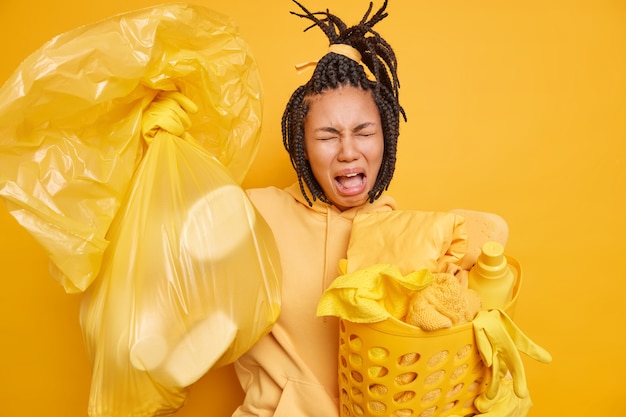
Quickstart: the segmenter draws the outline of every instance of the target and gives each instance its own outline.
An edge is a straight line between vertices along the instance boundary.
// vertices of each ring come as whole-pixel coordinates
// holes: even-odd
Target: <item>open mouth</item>
[[[345,191],[353,189],[358,189],[362,187],[364,183],[365,179],[364,174],[360,173],[353,173],[343,176],[339,176],[335,178],[336,183],[338,184],[339,188]]]

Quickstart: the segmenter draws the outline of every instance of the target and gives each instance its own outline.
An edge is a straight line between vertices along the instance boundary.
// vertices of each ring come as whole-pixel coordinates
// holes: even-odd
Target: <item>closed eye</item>
[[[353,131],[355,135],[365,137],[374,135],[376,132],[376,126],[375,124],[370,122],[366,122],[358,125],[353,129]]]
[[[325,141],[339,138],[340,134],[340,133],[337,129],[330,127],[324,127],[316,130],[316,132],[321,135],[316,139],[320,140]]]

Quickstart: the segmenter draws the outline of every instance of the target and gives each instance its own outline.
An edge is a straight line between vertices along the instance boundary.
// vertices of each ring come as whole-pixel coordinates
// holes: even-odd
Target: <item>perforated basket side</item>
[[[371,324],[360,324],[340,320],[339,376],[341,417],[377,417],[382,416],[405,417],[426,417],[456,415],[471,415],[477,412],[473,405],[475,397],[485,388],[487,373],[475,344],[472,324],[468,323],[448,329],[431,332],[426,332],[394,319],[389,319],[383,322]]]

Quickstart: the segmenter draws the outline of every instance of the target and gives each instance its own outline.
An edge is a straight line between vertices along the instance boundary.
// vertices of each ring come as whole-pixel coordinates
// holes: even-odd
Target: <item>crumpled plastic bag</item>
[[[246,43],[241,38],[234,23],[230,18],[198,5],[173,4],[153,7],[118,15],[58,35],[24,60],[0,90],[0,192],[10,212],[45,249],[51,260],[51,274],[70,293],[84,291],[96,277],[108,242],[106,234],[126,192],[134,172],[145,151],[140,130],[144,111],[159,91],[179,91],[198,105],[198,112],[192,115],[190,133],[210,154],[216,156],[238,182],[242,181],[257,150],[262,114],[261,82],[258,69]]]
[[[183,404],[187,387],[212,368],[234,361],[266,333],[277,318],[280,305],[280,263],[271,231],[256,211],[239,185],[256,154],[261,120],[261,86],[257,66],[230,19],[201,6],[163,5],[120,15],[59,35],[25,60],[0,91],[0,193],[12,214],[50,254],[53,275],[68,292],[85,292],[80,319],[93,369],[88,415],[104,417],[164,416],[174,414]]]

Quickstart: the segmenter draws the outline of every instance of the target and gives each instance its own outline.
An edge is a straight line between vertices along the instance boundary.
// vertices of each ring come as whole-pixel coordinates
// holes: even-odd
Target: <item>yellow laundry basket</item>
[[[489,382],[489,375],[476,346],[472,323],[463,324],[451,328],[428,332],[392,318],[381,322],[362,325],[340,319],[339,378],[341,417],[443,417],[451,415],[475,415],[474,400]],[[517,271],[513,300],[506,306],[505,310],[511,317],[521,286],[521,270],[517,261],[509,257],[509,263]]]

